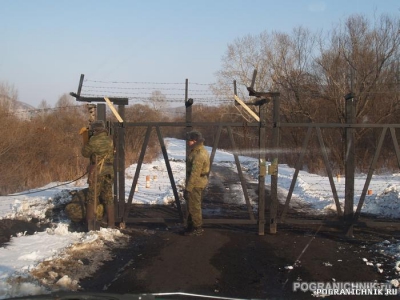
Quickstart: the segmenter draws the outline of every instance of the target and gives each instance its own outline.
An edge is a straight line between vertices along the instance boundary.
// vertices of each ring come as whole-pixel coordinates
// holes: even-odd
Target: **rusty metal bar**
[[[382,131],[378,144],[376,151],[369,170],[364,186],[356,211],[353,218],[353,222],[357,220],[360,214],[362,206],[364,202],[371,179],[380,153],[386,133],[388,128],[386,126]]]
[[[257,224],[257,220],[241,219],[203,219],[203,224],[236,224],[240,225],[241,224],[246,225]],[[125,223],[175,223],[181,221],[177,218],[167,218],[158,217],[154,218],[128,218]]]
[[[149,141],[152,128],[152,126],[148,126],[145,136],[140,155],[138,161],[133,181],[127,203],[125,206],[124,213],[123,222],[125,222],[128,217],[129,213],[131,207],[134,194],[136,185],[138,181],[139,175],[144,158],[147,146]]]
[[[161,132],[159,126],[156,126],[156,130],[160,144],[165,163],[173,192],[179,215],[181,222],[183,222],[183,214],[176,185],[175,182],[172,171],[169,161],[167,152]]]
[[[239,177],[244,195],[249,215],[250,219],[253,220],[255,219],[250,202],[248,193],[245,181],[241,167],[238,155],[236,154],[237,150],[232,131],[231,127],[228,127],[228,132],[231,143],[233,150],[233,154],[238,172]]]
[[[283,128],[298,127],[310,127],[331,128],[382,128],[387,127],[400,128],[400,124],[383,124],[353,123],[281,123],[280,122],[279,127]]]
[[[180,127],[185,128],[188,124],[190,128],[191,127],[203,127],[207,128],[209,127],[213,127],[217,125],[236,127],[243,127],[243,122],[220,122],[216,123],[204,122],[134,122],[126,122],[123,126],[130,127],[145,127],[150,126],[173,127]],[[246,123],[246,126],[253,127],[259,127],[259,122],[252,122],[250,123]]]
[[[317,135],[321,148],[321,150],[325,164],[329,180],[337,210],[337,215],[340,217],[342,214],[342,212],[336,188],[333,178],[331,168],[329,164],[328,156],[327,153],[322,136],[321,130],[318,126],[316,129],[317,131]]]
[[[395,129],[392,127],[390,127],[390,131],[394,146],[397,159],[399,168],[400,168],[400,153],[398,141],[396,136]]]
[[[81,92],[83,84],[84,78],[84,74],[81,74],[79,83],[77,93],[76,95],[79,97],[80,97]]]
[[[314,128],[318,127],[321,128],[382,128],[386,127],[395,128],[400,128],[400,124],[352,124],[330,123],[284,123],[280,122],[280,124],[266,123],[267,126],[282,128],[298,127],[301,128]],[[183,127],[187,126],[185,122],[173,122],[175,123],[167,122],[139,122],[135,123],[131,122],[127,122],[124,126],[131,127],[157,126],[176,127]],[[190,124],[194,127],[212,127],[216,125],[221,124],[224,126],[239,127],[243,127],[243,122],[220,122],[216,123],[204,122],[193,122]],[[251,122],[247,123],[247,127],[259,127],[259,122]]]
[[[85,102],[105,102],[107,101],[103,98],[105,97],[88,97],[80,96],[80,94],[75,93],[71,92],[70,95],[75,98],[76,98],[76,101]],[[108,98],[111,102],[117,105],[128,105],[128,98],[113,97],[109,97],[111,98]]]
[[[280,218],[281,221],[284,221],[285,218],[287,213],[291,198],[294,190],[295,184],[297,180],[298,174],[302,165],[306,151],[311,135],[312,131],[312,127],[309,127],[305,138],[303,142],[302,148],[300,154],[299,159],[297,162],[295,170],[288,193],[286,200],[285,205]]]

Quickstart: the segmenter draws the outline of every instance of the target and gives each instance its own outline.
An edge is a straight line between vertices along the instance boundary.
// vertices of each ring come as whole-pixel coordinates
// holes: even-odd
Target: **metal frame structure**
[[[271,182],[271,196],[269,206],[268,224],[270,233],[277,233],[277,223],[308,224],[346,225],[348,236],[353,234],[353,226],[358,224],[361,210],[386,134],[389,128],[400,169],[400,152],[395,129],[400,128],[400,124],[355,124],[355,103],[354,96],[346,97],[346,112],[347,120],[346,124],[330,123],[281,123],[279,117],[279,93],[273,93],[255,92],[254,87],[256,73],[255,69],[251,86],[247,88],[250,96],[254,96],[256,100],[245,105],[259,105],[259,115],[255,122],[246,123],[246,127],[257,127],[259,131],[259,172],[258,185],[259,189],[258,206],[258,217],[254,216],[246,186],[246,182],[243,176],[231,128],[238,127],[243,127],[243,123],[224,122],[216,123],[192,122],[192,111],[193,99],[188,99],[188,80],[186,80],[185,102],[186,112],[186,122],[142,122],[138,123],[126,122],[113,124],[113,136],[116,147],[115,165],[114,197],[116,208],[116,219],[124,223],[148,222],[146,223],[183,222],[183,214],[178,193],[161,130],[161,127],[181,127],[189,131],[194,127],[218,127],[210,156],[211,162],[211,168],[223,128],[227,129],[233,152],[234,158],[248,211],[248,219],[203,219],[204,224],[251,224],[258,225],[258,235],[264,235],[266,222],[265,211],[265,182],[266,170],[265,155],[267,147],[266,132],[269,128],[272,132],[270,149],[274,155],[270,168]],[[312,133],[315,128],[332,191],[333,199],[336,205],[338,221],[326,220],[296,220],[287,218],[287,213],[295,185]],[[177,215],[175,219],[157,218],[130,218],[129,215],[136,186],[147,146],[153,129],[156,131],[172,188],[177,209]],[[278,153],[280,129],[289,127],[308,128],[299,156],[283,210],[279,217],[277,212],[278,204]],[[353,211],[354,195],[354,184],[355,156],[354,136],[356,128],[368,128],[382,128],[381,134],[356,211]],[[344,211],[343,213],[340,204],[322,135],[321,128],[344,128],[346,133],[346,151],[345,174],[346,178]],[[128,199],[125,199],[125,131],[129,127],[146,127],[146,132],[133,181]],[[83,80],[82,74],[77,93],[70,93],[77,101],[92,102],[106,102],[102,98],[80,97]],[[128,98],[108,98],[113,103],[118,105],[118,113],[123,119],[125,114],[125,107],[128,103]],[[273,124],[266,124],[266,106],[272,100],[272,114]],[[105,104],[98,104],[98,119],[105,119]],[[234,92],[236,100],[236,85],[234,81]]]

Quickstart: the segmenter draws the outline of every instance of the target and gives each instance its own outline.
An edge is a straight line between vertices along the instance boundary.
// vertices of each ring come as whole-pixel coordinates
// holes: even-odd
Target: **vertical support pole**
[[[121,154],[118,146],[119,142],[119,135],[120,133],[116,123],[113,123],[112,131],[111,132],[113,140],[114,146],[114,160],[113,164],[114,172],[114,179],[113,194],[114,204],[117,204],[116,215],[117,215],[116,220],[120,220],[120,219],[123,215],[123,209],[122,212],[120,211],[119,192],[119,160],[120,154]]]
[[[106,122],[106,104],[100,103],[102,104],[97,104],[97,120],[101,120],[105,122]]]
[[[260,120],[259,125],[259,169],[258,188],[259,192],[258,199],[258,235],[265,235],[265,187],[266,165],[266,108],[266,104],[264,103],[259,106],[259,116]]]
[[[81,74],[78,88],[77,93],[78,96],[80,96],[83,84],[84,78],[84,74]]]
[[[238,96],[237,91],[237,83],[235,79],[233,82],[234,95],[237,96]],[[234,105],[237,106],[241,105],[236,101],[234,101]]]
[[[185,108],[186,108],[185,113],[186,123],[185,140],[186,142],[186,134],[192,130],[192,109],[193,99],[191,98],[188,99],[188,79],[186,79],[185,82]],[[190,151],[188,143],[187,142],[185,143],[186,149],[186,170],[188,170],[188,161],[187,159],[189,155]],[[184,214],[185,212],[183,223],[186,227],[187,217],[187,206],[185,202],[185,209]],[[187,171],[185,174],[185,186],[187,183],[187,179],[188,181],[187,175]]]
[[[191,131],[192,129],[192,109],[193,99],[188,99],[188,79],[186,79],[185,84],[185,103],[186,111],[185,109],[186,125],[186,133]],[[190,149],[189,148],[188,144],[186,142],[186,157],[188,157]],[[185,136],[185,141],[186,139],[186,134]],[[187,166],[187,161],[186,163],[186,168]]]
[[[350,126],[345,129],[346,146],[345,161],[345,193],[344,214],[344,218],[345,226],[348,225],[347,232],[347,236],[353,236],[353,226],[352,222],[354,214],[354,186],[355,164],[355,129]],[[346,104],[346,124],[355,124],[355,102],[354,95],[351,93],[345,96]]]
[[[192,130],[192,109],[193,99],[191,98],[188,99],[188,79],[186,79],[185,86],[185,104],[186,112],[185,110],[186,124],[186,132],[188,132]],[[188,155],[188,147],[186,144],[186,152]]]
[[[118,158],[117,164],[118,174],[118,187],[114,187],[118,192],[118,202],[114,203],[115,209],[118,213],[116,218],[121,220],[125,213],[124,208],[125,210],[125,128],[122,123],[117,129],[118,131],[118,137],[117,152],[119,153]],[[118,112],[122,119],[125,119],[125,105],[118,105]]]
[[[100,228],[99,224],[97,222],[97,206],[99,202],[99,199],[100,191],[98,191],[98,186],[97,182],[98,178],[98,159],[97,155],[94,155],[95,159],[94,175],[93,179],[94,185],[94,198],[93,213],[94,217],[93,220],[88,220],[88,229],[93,228],[90,230],[99,230]],[[89,221],[93,222],[91,223],[93,224],[89,224]],[[86,213],[88,214],[88,210]],[[85,207],[89,208],[88,206]]]
[[[272,141],[272,150],[273,152],[272,157],[273,157],[271,165],[272,169],[271,176],[271,195],[270,214],[269,218],[270,222],[270,233],[274,235],[277,231],[277,219],[278,197],[278,156],[280,123],[280,102],[279,95],[273,95],[273,118]]]
[[[254,87],[257,74],[257,69],[254,69],[253,74],[252,80],[250,88],[252,90],[254,90]]]

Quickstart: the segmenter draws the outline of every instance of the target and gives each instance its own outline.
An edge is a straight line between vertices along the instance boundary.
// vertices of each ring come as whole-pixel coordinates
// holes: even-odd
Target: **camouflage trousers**
[[[97,204],[101,203],[105,205],[109,205],[114,203],[113,190],[113,176],[109,174],[106,175],[98,176],[97,181],[96,183],[89,184],[88,196],[87,199],[88,203],[93,204],[95,203],[94,199],[97,199]],[[99,196],[101,200],[101,202],[99,202]],[[95,191],[96,189],[96,193],[95,195]]]
[[[190,192],[189,197],[186,201],[188,218],[187,219],[187,225],[189,228],[192,227],[201,227],[203,223],[202,218],[202,200],[203,188],[192,188],[194,189]]]

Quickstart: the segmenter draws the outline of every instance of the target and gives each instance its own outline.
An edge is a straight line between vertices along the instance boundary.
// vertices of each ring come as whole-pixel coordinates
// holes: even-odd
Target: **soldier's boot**
[[[100,222],[100,226],[103,227],[107,227],[108,221],[107,213],[105,211],[102,218],[102,220]],[[107,209],[106,206],[105,209]]]
[[[92,204],[88,203],[86,206],[86,221],[88,228],[88,232],[94,230],[99,230],[99,225],[96,219],[95,220],[94,204]]]
[[[199,236],[203,235],[204,231],[205,230],[201,227],[193,227],[193,230],[192,231],[188,231],[184,233],[184,236]]]
[[[116,228],[115,225],[115,217],[114,204],[109,204],[106,206],[107,222],[107,227],[110,228]]]

